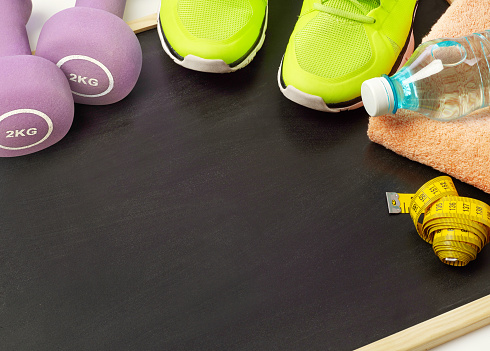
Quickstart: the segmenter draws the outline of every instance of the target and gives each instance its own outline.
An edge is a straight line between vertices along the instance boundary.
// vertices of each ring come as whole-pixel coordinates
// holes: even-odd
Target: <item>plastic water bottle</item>
[[[390,113],[394,113],[399,109],[415,111],[435,120],[448,121],[464,116],[474,111],[490,105],[490,30],[458,38],[442,38],[423,43],[416,49],[407,63],[392,77],[384,76],[367,80],[362,84],[361,93],[365,108],[371,117]]]

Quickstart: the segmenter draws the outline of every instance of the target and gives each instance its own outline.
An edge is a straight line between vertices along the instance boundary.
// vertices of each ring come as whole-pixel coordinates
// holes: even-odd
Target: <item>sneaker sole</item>
[[[330,105],[329,107],[321,97],[303,92],[292,85],[288,85],[286,86],[282,78],[282,60],[279,68],[277,77],[278,81],[278,86],[285,97],[292,101],[309,108],[324,112],[337,113],[343,111],[356,109],[362,107],[363,103],[360,97],[353,99],[351,105],[349,102],[339,103],[346,106],[336,107]],[[413,12],[412,27],[404,47],[401,52],[390,73],[391,76],[393,74],[405,64],[413,53],[414,49],[413,22],[415,17],[415,13],[418,6],[418,1]]]
[[[265,40],[265,33],[267,28],[268,16],[268,7],[267,5],[265,15],[261,30],[261,34],[257,39],[254,45],[243,57],[232,63],[228,64],[220,59],[206,59],[190,54],[183,57],[176,52],[169,43],[164,34],[160,21],[160,16],[158,16],[157,23],[157,29],[163,49],[174,62],[186,68],[197,71],[212,73],[229,73],[234,72],[248,65],[253,59],[261,48]]]

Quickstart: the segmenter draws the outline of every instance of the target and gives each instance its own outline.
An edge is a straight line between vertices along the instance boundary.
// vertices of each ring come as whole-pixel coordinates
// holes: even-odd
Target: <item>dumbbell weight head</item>
[[[136,36],[130,28],[121,18],[104,10],[86,7],[75,7],[61,11],[50,18],[44,25],[40,34],[36,50],[36,54],[53,62],[62,69],[69,81],[75,102],[84,104],[97,105],[104,105],[117,102],[126,97],[134,87],[140,75],[142,63],[142,56],[141,47]]]
[[[29,154],[46,148],[58,142],[67,134],[72,124],[74,113],[74,104],[69,85],[63,72],[50,61],[35,56],[21,55],[0,58],[0,157],[11,157]]]
[[[30,15],[32,5],[30,0],[0,0],[0,32],[5,39],[0,40],[0,65],[0,157],[11,157],[29,154],[46,148],[56,143],[66,135],[72,124],[74,113],[74,103],[69,85],[63,72],[50,61],[30,55],[30,50],[25,25]]]

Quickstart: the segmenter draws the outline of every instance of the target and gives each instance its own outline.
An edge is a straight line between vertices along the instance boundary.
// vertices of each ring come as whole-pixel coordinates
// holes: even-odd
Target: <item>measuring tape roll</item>
[[[459,197],[451,178],[444,176],[433,179],[426,183],[414,194],[387,193],[388,204],[390,213],[409,213],[420,237],[433,246],[434,251],[441,261],[452,266],[464,266],[474,259],[481,250],[490,240],[490,206],[478,200],[464,197]]]

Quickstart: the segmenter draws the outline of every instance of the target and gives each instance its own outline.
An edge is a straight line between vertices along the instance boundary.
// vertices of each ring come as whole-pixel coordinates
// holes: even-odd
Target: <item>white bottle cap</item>
[[[361,94],[364,106],[370,116],[378,116],[393,112],[394,108],[394,93],[390,84],[386,77],[376,77],[368,80],[362,83],[361,90]]]

